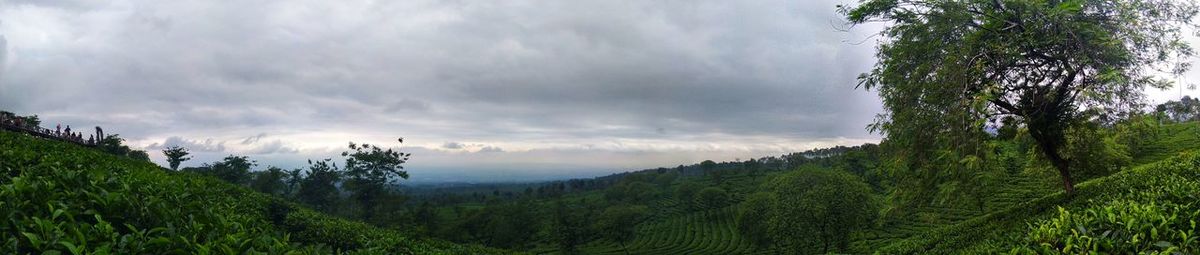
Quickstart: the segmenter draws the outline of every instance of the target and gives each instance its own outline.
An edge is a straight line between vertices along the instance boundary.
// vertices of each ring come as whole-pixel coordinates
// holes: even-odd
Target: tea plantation
[[[503,254],[511,252],[429,239],[415,238],[406,233],[383,229],[318,213],[300,206],[209,177],[166,170],[148,162],[134,160],[63,142],[51,141],[11,132],[0,132],[0,219],[0,253],[9,254],[323,254],[338,253],[361,254]]]

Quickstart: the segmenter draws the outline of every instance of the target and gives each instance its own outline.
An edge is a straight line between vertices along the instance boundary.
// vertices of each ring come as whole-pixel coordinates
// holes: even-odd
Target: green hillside
[[[1133,162],[1137,166],[1110,176],[1095,178],[1079,184],[1079,193],[1073,200],[1066,200],[1055,177],[1029,169],[1010,173],[1001,177],[987,196],[983,209],[952,203],[931,205],[902,216],[883,220],[878,226],[854,235],[850,249],[856,253],[906,254],[913,253],[1009,252],[1014,249],[1025,251],[1023,247],[1038,247],[1023,234],[1031,231],[1029,224],[1038,224],[1058,216],[1057,206],[1061,206],[1068,212],[1077,213],[1114,204],[1178,204],[1177,212],[1200,212],[1195,202],[1200,190],[1191,189],[1200,184],[1200,158],[1188,152],[1200,149],[1200,123],[1165,124],[1155,128],[1157,133],[1143,145],[1143,150],[1134,152]],[[710,185],[712,180],[705,176],[682,177],[669,187],[662,188],[652,201],[642,203],[650,207],[650,214],[637,227],[635,238],[626,245],[629,254],[775,254],[772,248],[756,248],[737,233],[735,219],[737,202],[757,190],[759,184],[787,171],[760,173],[735,172],[725,177],[723,187],[730,191],[731,204],[720,208],[695,210],[687,208],[677,197],[667,194],[685,181],[696,181]],[[625,254],[621,244],[602,238],[592,238],[579,248],[582,254]],[[561,200],[581,200],[603,202],[605,189],[565,195]],[[560,251],[554,243],[541,243],[530,252],[557,255]],[[1160,231],[1189,231],[1187,227],[1161,227]],[[1194,243],[1172,243],[1169,247],[1197,247]],[[1142,191],[1150,187],[1163,190],[1159,193]],[[1190,194],[1191,197],[1170,195]],[[1195,240],[1194,233],[1187,237]]]
[[[377,228],[361,223],[324,215],[286,201],[259,193],[206,176],[165,170],[151,163],[112,155],[73,144],[47,140],[5,131],[0,133],[0,214],[6,220],[0,223],[0,253],[11,254],[270,254],[320,254],[337,253],[372,254],[503,254],[507,251],[414,237],[405,233]]]
[[[965,252],[980,253],[1021,252],[1078,253],[1116,245],[1136,246],[1138,252],[1152,252],[1192,254],[1200,251],[1200,246],[1195,235],[1199,230],[1195,221],[1200,217],[1200,155],[1187,153],[1172,158],[1080,184],[1077,195],[1070,200],[1061,192],[1020,203],[1012,207],[950,226],[919,234],[908,239],[890,243],[876,252],[886,254],[959,253]]]

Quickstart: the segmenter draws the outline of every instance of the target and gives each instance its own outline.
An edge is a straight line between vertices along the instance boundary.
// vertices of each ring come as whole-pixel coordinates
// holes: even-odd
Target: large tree
[[[307,172],[303,179],[300,181],[296,196],[300,201],[312,206],[319,210],[327,212],[331,211],[338,198],[338,189],[337,184],[341,179],[341,174],[336,164],[329,159],[315,161],[309,160]]]
[[[646,206],[614,206],[606,209],[601,213],[596,221],[596,228],[601,236],[606,239],[616,242],[620,245],[625,254],[628,254],[627,243],[635,239],[636,232],[635,228],[648,213]]]
[[[1065,191],[1071,195],[1074,191],[1069,162],[1064,156],[1065,131],[1073,125],[1086,121],[1116,117],[1139,107],[1146,87],[1165,88],[1173,85],[1158,74],[1182,74],[1188,66],[1183,60],[1193,53],[1183,40],[1181,27],[1189,25],[1196,13],[1196,5],[1188,1],[1160,0],[864,0],[857,6],[840,8],[852,24],[879,22],[886,24],[877,53],[878,61],[873,70],[860,76],[860,88],[877,90],[887,110],[871,128],[887,135],[888,142],[909,152],[902,153],[908,168],[931,168],[926,164],[940,157],[962,158],[986,149],[979,145],[986,124],[1005,117],[1015,117],[1029,132],[1043,155],[1059,171]]]
[[[192,158],[187,156],[191,153],[187,149],[182,147],[176,146],[172,146],[164,149],[162,152],[167,159],[169,165],[172,170],[177,170],[181,162],[186,161]]]
[[[770,211],[765,214],[766,222],[761,224],[767,226],[770,239],[780,243],[781,247],[795,253],[816,251],[819,247],[821,253],[827,253],[836,251],[845,252],[849,245],[852,233],[870,227],[877,217],[879,206],[872,194],[871,188],[858,177],[845,172],[815,168],[802,168],[777,177],[765,183],[763,187],[773,199],[766,199],[757,203],[769,203]],[[749,223],[748,219],[743,219],[743,224]]]
[[[348,146],[350,150],[341,154],[347,157],[345,167],[346,187],[351,193],[352,198],[358,202],[364,219],[371,219],[379,200],[391,194],[387,186],[397,178],[407,179],[409,176],[402,166],[409,158],[411,154],[367,144],[358,145],[351,142]],[[402,143],[404,139],[398,139]]]

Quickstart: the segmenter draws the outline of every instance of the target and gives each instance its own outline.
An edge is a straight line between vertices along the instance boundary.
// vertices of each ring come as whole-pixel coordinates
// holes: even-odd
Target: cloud
[[[461,143],[455,142],[445,142],[441,147],[441,148],[446,149],[463,149],[466,145]]]
[[[502,148],[493,146],[486,146],[482,147],[476,152],[481,153],[489,153],[500,152],[504,152],[504,150]]]
[[[875,33],[869,26],[843,33],[830,27],[842,21],[834,10],[840,0],[804,1],[694,1],[690,2],[552,1],[233,1],[170,2],[145,0],[111,2],[61,1],[15,1],[0,5],[1,58],[10,63],[0,76],[0,108],[42,116],[46,121],[102,126],[139,144],[160,147],[170,142],[200,150],[246,154],[276,160],[329,157],[348,141],[384,144],[404,135],[407,143],[442,151],[423,159],[414,154],[418,166],[469,169],[492,165],[481,157],[505,155],[514,170],[524,165],[559,165],[554,158],[522,152],[566,149],[589,144],[606,151],[626,150],[573,169],[609,169],[623,167],[617,161],[647,166],[693,159],[689,154],[704,150],[707,155],[743,155],[750,146],[774,154],[818,144],[879,139],[863,129],[880,107],[873,93],[853,90],[855,76],[873,65],[873,44],[853,44]],[[634,151],[675,155],[639,157]],[[495,154],[444,150],[503,151]],[[208,140],[188,140],[180,137],[212,137]]]
[[[243,145],[247,145],[255,143],[262,139],[266,137],[266,133],[258,133],[260,134],[254,136],[248,137],[239,142]]]
[[[422,101],[410,99],[402,99],[389,105],[384,110],[385,112],[392,113],[408,111],[415,111],[419,112],[428,111],[430,107],[429,103]]]
[[[283,141],[279,140],[274,140],[272,141],[262,143],[257,146],[240,152],[242,153],[250,155],[277,154],[294,154],[300,151],[297,149],[286,146]]]
[[[190,140],[177,136],[169,137],[161,143],[154,143],[146,147],[146,149],[153,150],[159,150],[177,146],[185,148],[190,151],[201,152],[224,152],[226,149],[224,141],[215,141],[211,138],[203,140]]]
[[[3,79],[5,70],[7,66],[7,41],[4,36],[0,33],[0,81],[4,80]]]

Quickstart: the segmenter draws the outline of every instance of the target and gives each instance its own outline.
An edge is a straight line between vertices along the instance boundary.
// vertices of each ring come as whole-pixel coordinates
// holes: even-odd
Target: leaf
[[[60,241],[59,244],[64,246],[73,254],[77,255],[82,254],[82,248],[75,245],[69,242],[65,241]]]
[[[26,232],[22,232],[22,236],[23,235],[28,239],[29,239],[33,247],[39,247],[41,246],[41,242],[40,238],[36,235],[32,233]]]
[[[1173,245],[1172,243],[1165,241],[1157,241],[1159,242],[1155,242],[1153,245],[1161,248],[1165,248],[1172,247]]]

